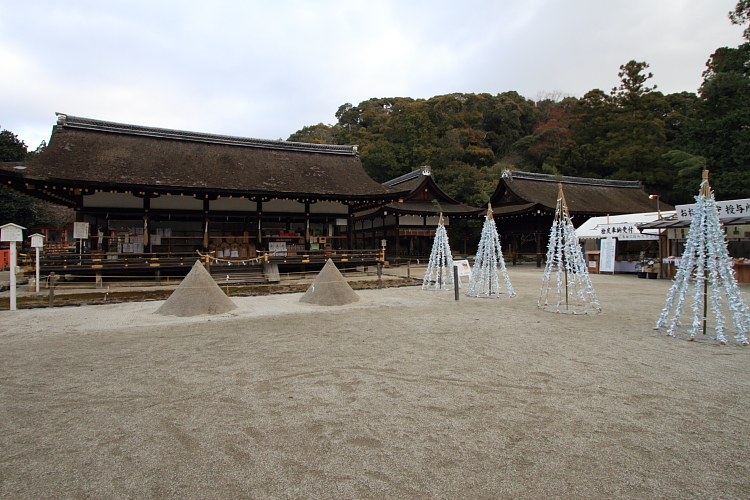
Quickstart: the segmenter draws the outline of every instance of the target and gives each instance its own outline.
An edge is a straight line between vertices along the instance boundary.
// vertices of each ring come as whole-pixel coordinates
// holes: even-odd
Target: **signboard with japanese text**
[[[21,226],[11,223],[10,223],[0,227],[0,240],[4,242],[18,242],[23,241],[22,232],[25,228]]]
[[[597,232],[598,230],[603,238],[613,237],[622,240],[658,240],[658,236],[653,234],[647,234],[641,233],[634,223],[614,223],[610,224],[601,224],[597,226]]]
[[[719,209],[719,219],[726,219],[750,216],[750,199],[739,199],[737,200],[717,201],[716,204]],[[678,220],[688,220],[692,219],[695,204],[691,204],[689,205],[679,205],[675,207]]]
[[[89,222],[75,222],[74,225],[74,236],[73,234],[74,239],[89,239]]]
[[[268,245],[269,255],[274,256],[287,256],[287,246],[286,242],[269,242]]]
[[[35,234],[30,236],[31,240],[31,247],[34,248],[43,248],[44,244],[43,242],[44,236],[41,234]]]
[[[599,272],[610,272],[614,273],[616,248],[616,238],[605,238],[601,240],[600,255]]]
[[[468,260],[454,260],[453,262],[454,266],[458,268],[458,276],[471,276],[471,268]]]

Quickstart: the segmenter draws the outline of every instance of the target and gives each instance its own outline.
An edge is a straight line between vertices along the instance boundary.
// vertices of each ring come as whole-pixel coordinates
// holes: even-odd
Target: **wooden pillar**
[[[207,251],[208,249],[210,239],[209,228],[209,217],[210,203],[208,199],[204,197],[203,204],[204,219],[203,226],[203,235],[202,244],[204,251]]]
[[[382,218],[382,238],[379,238],[377,242],[376,248],[382,250],[383,250],[383,256],[385,261],[385,253],[387,250],[387,245],[385,249],[382,246],[382,242],[379,240],[386,240],[386,246],[387,244],[386,218],[384,214],[381,218]]]
[[[347,220],[346,235],[346,243],[345,247],[349,250],[355,249],[357,245],[357,241],[358,235],[355,230],[355,223],[349,219]]]
[[[309,219],[310,211],[310,203],[306,201],[304,204],[305,206],[305,247],[308,251],[310,248],[310,217]]]
[[[536,235],[536,266],[537,268],[541,268],[542,253],[542,234],[538,232]]]
[[[102,250],[105,254],[111,250],[109,246],[111,239],[109,233],[110,233],[109,226],[109,219],[108,214],[104,220],[103,233]],[[111,251],[116,251],[116,245],[115,248]]]
[[[666,230],[664,230],[664,234],[659,234],[659,260],[660,264],[659,269],[659,279],[669,278],[667,271],[667,267],[663,262],[664,258],[669,256],[669,243]]]
[[[400,257],[400,235],[399,216],[394,214],[395,220],[395,224],[394,228],[395,232],[395,260],[398,264]]]
[[[262,201],[258,199],[257,204],[257,214],[258,218],[257,223],[257,248],[259,249],[262,242],[262,225],[261,221],[262,211]]]

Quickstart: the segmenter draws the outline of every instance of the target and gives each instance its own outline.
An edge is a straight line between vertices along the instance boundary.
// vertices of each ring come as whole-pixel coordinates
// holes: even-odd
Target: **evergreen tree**
[[[736,48],[719,48],[708,61],[703,83],[699,91],[700,99],[695,111],[695,119],[690,122],[687,128],[681,150],[706,158],[707,166],[712,172],[713,186],[718,199],[734,199],[750,197],[750,78],[748,67],[750,63],[750,41]],[[695,185],[699,177],[695,176],[692,183],[679,183],[683,193]]]

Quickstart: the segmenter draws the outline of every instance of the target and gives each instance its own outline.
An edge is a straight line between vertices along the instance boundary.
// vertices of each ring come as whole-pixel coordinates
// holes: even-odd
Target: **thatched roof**
[[[482,213],[484,209],[470,206],[459,202],[449,196],[439,188],[431,174],[431,170],[427,165],[401,176],[383,183],[383,185],[401,191],[409,189],[409,193],[383,207],[358,213],[354,216],[364,218],[379,216],[385,211],[392,213],[416,215],[438,215],[438,209],[433,200],[437,201],[443,214],[447,216],[458,217],[475,216]]]
[[[561,176],[506,170],[490,200],[496,217],[514,214],[519,214],[538,209],[554,212],[558,195],[558,183],[562,184],[565,197],[569,211],[574,214],[596,215],[637,213],[657,211],[657,202],[649,198],[640,181],[628,181],[595,179]],[[672,210],[671,206],[661,202],[661,210]]]
[[[42,180],[66,186],[136,189],[229,193],[241,193],[246,195],[303,197],[334,200],[393,199],[398,191],[376,183],[366,174],[359,159],[356,146],[340,146],[263,140],[138,126],[63,115],[59,115],[58,122],[46,150],[27,163],[0,164],[0,178]]]

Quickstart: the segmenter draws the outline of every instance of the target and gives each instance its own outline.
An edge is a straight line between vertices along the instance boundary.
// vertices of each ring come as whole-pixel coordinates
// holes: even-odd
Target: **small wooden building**
[[[408,190],[407,194],[381,207],[362,211],[354,214],[354,223],[356,243],[361,248],[386,242],[386,258],[390,261],[417,259],[429,257],[440,213],[444,214],[444,224],[450,236],[450,221],[463,218],[475,218],[484,213],[484,209],[469,206],[458,202],[442,191],[435,182],[429,166],[424,166],[418,169],[384,183],[384,186],[400,191]]]
[[[541,266],[542,256],[546,253],[547,239],[554,217],[558,193],[558,184],[562,184],[569,211],[576,227],[583,224],[589,217],[657,211],[657,201],[649,198],[640,181],[609,180],[551,175],[518,171],[505,170],[490,200],[500,235],[504,237],[503,248],[510,239],[510,252],[515,265],[520,255],[534,255],[538,266]],[[661,210],[673,210],[671,206],[661,203]]]

